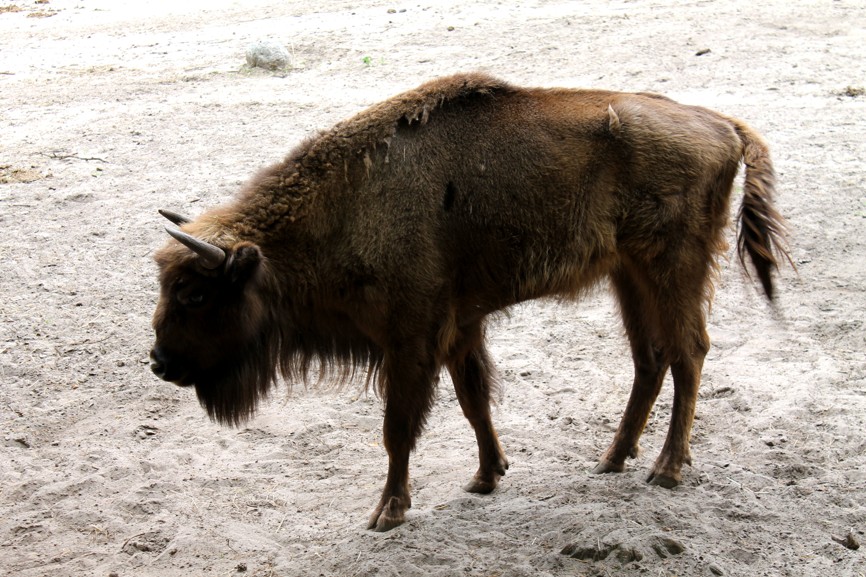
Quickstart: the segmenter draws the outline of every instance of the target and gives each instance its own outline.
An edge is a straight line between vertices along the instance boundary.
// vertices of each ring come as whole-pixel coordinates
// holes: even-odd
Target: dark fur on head
[[[268,263],[257,246],[247,242],[240,242],[224,249],[228,258],[218,270],[203,268],[189,249],[173,242],[161,250],[155,258],[160,269],[162,296],[152,322],[158,338],[152,355],[163,371],[163,377],[184,386],[195,385],[198,398],[210,417],[222,423],[237,425],[250,417],[274,380],[279,354],[279,340],[274,338],[275,324],[271,303],[280,290],[273,283]]]
[[[153,321],[157,336],[159,354],[177,378],[171,379],[182,385],[195,385],[198,400],[213,420],[227,425],[238,426],[253,416],[259,404],[281,375],[288,383],[308,382],[312,373],[318,374],[318,382],[343,383],[360,368],[366,368],[368,383],[376,378],[383,354],[368,338],[339,318],[312,314],[312,305],[307,296],[296,292],[285,298],[277,274],[258,248],[246,241],[225,249],[228,256],[223,267],[216,271],[204,270],[188,250],[172,242],[155,256],[161,271],[163,295]],[[207,286],[207,300],[201,310],[188,307],[188,294]]]

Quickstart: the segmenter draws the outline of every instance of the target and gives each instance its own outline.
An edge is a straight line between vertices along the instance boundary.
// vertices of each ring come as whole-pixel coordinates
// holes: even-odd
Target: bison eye
[[[199,308],[205,305],[212,299],[214,290],[205,283],[194,280],[180,278],[174,286],[175,290],[175,300],[181,306],[190,309],[194,309]]]
[[[204,292],[199,291],[195,291],[186,296],[186,305],[193,308],[200,306],[205,303],[206,297]]]

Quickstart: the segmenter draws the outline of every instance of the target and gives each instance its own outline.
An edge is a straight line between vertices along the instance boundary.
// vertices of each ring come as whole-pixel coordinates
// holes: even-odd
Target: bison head
[[[278,354],[271,309],[268,305],[273,296],[267,288],[267,262],[257,245],[242,241],[224,247],[209,243],[177,228],[165,227],[173,239],[154,256],[160,271],[161,293],[153,321],[156,338],[150,357],[152,370],[158,377],[181,386],[194,386],[199,400],[210,416],[221,423],[237,425],[251,416],[260,398],[265,395],[274,380]],[[189,220],[172,213],[162,213],[179,227],[188,224]]]

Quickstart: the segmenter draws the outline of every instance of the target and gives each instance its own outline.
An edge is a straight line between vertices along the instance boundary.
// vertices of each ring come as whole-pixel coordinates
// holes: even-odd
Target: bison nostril
[[[150,367],[153,373],[160,378],[164,378],[166,371],[166,366],[164,362],[159,358],[159,355],[156,349],[153,349],[150,354]]]
[[[153,373],[157,376],[161,378],[165,377],[165,366],[155,361],[151,360],[150,366]]]
[[[185,364],[179,363],[175,357],[171,354],[166,352],[158,346],[154,346],[150,354],[150,367],[153,373],[158,377],[163,380],[174,383],[180,386],[187,386],[193,383],[188,379],[189,373],[188,369]]]

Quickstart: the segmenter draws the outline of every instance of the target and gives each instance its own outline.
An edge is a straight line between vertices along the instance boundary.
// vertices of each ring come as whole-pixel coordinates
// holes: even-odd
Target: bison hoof
[[[398,497],[391,497],[386,504],[379,506],[371,516],[367,528],[379,532],[386,532],[404,523],[405,521],[405,512],[408,507],[403,505],[400,501]]]
[[[489,494],[495,490],[498,484],[498,475],[491,480],[487,480],[476,477],[471,480],[468,484],[464,486],[463,490],[470,493],[485,494]]]
[[[494,491],[498,485],[499,481],[509,467],[509,463],[504,457],[500,457],[489,469],[483,467],[478,470],[471,481],[462,489],[467,492],[481,494],[488,494]]]
[[[615,463],[606,459],[602,459],[598,464],[592,471],[593,474],[616,473],[622,473],[625,469],[625,463]]]
[[[659,486],[667,489],[671,489],[679,485],[680,481],[679,479],[671,475],[659,473],[651,473],[647,479],[648,484]]]

